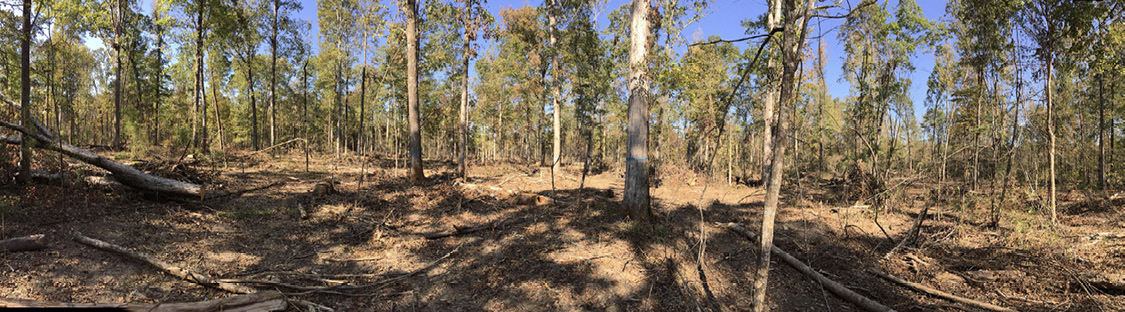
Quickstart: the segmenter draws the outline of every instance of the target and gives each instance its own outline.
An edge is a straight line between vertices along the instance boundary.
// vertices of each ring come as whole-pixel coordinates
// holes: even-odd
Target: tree
[[[409,146],[411,169],[411,181],[416,184],[422,183],[425,178],[423,170],[418,95],[418,20],[417,0],[405,0],[405,4],[402,8],[407,19],[406,34],[407,84]]]
[[[23,0],[22,11],[22,35],[20,38],[20,58],[21,74],[20,101],[21,121],[24,128],[29,129],[36,129],[32,125],[31,103],[30,98],[31,94],[31,90],[30,86],[31,82],[30,76],[31,72],[30,63],[30,45],[32,38],[32,0]],[[24,134],[21,139],[21,148],[20,171],[17,181],[20,184],[26,184],[30,179],[31,174],[30,167],[32,159],[29,136]]]
[[[628,133],[626,147],[626,172],[623,204],[626,210],[632,218],[643,221],[648,221],[651,217],[651,212],[649,192],[649,168],[647,156],[648,132],[648,78],[646,74],[647,66],[646,58],[648,46],[650,0],[632,0],[631,4],[632,8],[630,30],[629,66],[628,85],[629,92],[628,107]]]
[[[458,129],[459,136],[458,175],[465,179],[467,170],[466,155],[468,151],[468,113],[469,97],[468,93],[469,63],[476,54],[476,48],[473,42],[481,30],[485,31],[486,37],[489,33],[487,30],[492,21],[492,17],[483,8],[487,0],[460,0],[465,4],[459,15],[464,28],[463,39],[463,57],[461,75],[461,94]]]
[[[1059,51],[1064,48],[1063,41],[1074,34],[1082,33],[1089,27],[1093,12],[1090,8],[1088,3],[1066,2],[1058,2],[1043,0],[1034,0],[1025,5],[1025,29],[1037,46],[1036,52],[1043,64],[1044,88],[1044,100],[1046,108],[1046,123],[1048,139],[1049,179],[1049,198],[1048,205],[1050,212],[1052,224],[1057,224],[1056,193],[1056,144],[1054,112],[1055,108],[1052,95],[1054,91],[1053,76],[1052,72],[1055,66]]]

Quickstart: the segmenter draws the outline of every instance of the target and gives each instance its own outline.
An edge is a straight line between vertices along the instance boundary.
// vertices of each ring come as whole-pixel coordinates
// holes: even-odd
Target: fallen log
[[[951,301],[964,304],[970,305],[975,307],[992,311],[1015,312],[1016,310],[966,298],[953,295],[927,286],[922,284],[907,281],[897,277],[875,270],[866,270],[870,273],[885,279],[896,283],[916,291]]]
[[[267,291],[218,299],[195,302],[150,304],[138,303],[82,303],[54,302],[20,299],[12,299],[0,298],[0,308],[89,308],[112,309],[141,312],[211,312],[215,311],[234,312],[267,311],[280,311],[285,309],[287,305],[282,293],[274,291]]]
[[[240,294],[255,293],[256,289],[231,283],[227,283],[214,280],[209,277],[168,263],[145,253],[133,251],[123,247],[88,237],[76,232],[75,235],[75,241],[97,249],[114,253],[149,264],[167,273],[185,280],[201,285]]]
[[[0,240],[0,252],[7,252],[30,251],[45,249],[47,246],[43,242],[44,234],[37,234],[28,236],[12,238],[3,240]]]
[[[886,306],[861,295],[836,282],[829,279],[802,262],[776,246],[773,246],[771,251],[789,265],[813,279],[835,295],[864,309],[870,311],[885,312],[896,311]],[[756,235],[737,223],[729,223],[728,227],[732,230],[742,235],[752,242],[757,242],[758,240]]]

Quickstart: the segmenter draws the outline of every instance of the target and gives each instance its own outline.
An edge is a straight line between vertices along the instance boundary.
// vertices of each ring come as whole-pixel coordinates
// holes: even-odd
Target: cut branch
[[[0,252],[7,252],[30,251],[45,249],[47,246],[43,242],[44,234],[37,234],[28,236],[12,238],[0,241]]]
[[[262,311],[278,311],[286,309],[286,302],[284,297],[280,292],[268,291],[219,299],[195,302],[158,304],[124,303],[83,303],[51,302],[21,299],[12,299],[0,298],[0,308],[77,308],[119,309],[128,311],[177,312],[197,312],[214,311],[237,312]]]
[[[911,289],[920,292],[944,299],[959,303],[965,304],[992,311],[1015,312],[1016,310],[1011,309],[954,295],[917,283],[910,282],[894,276],[881,272],[873,270],[868,270],[868,272]]]
[[[865,297],[855,292],[836,282],[829,279],[776,246],[772,246],[772,252],[792,267],[803,273],[819,283],[835,295],[869,311],[885,312],[896,311],[871,299]],[[739,224],[735,223],[729,223],[728,227],[732,230],[742,235],[752,242],[757,242],[757,235],[751,232]]]

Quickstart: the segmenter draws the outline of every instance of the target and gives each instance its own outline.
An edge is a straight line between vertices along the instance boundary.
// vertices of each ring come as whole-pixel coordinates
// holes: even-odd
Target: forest
[[[1125,0],[948,0],[944,4],[899,0],[549,0],[498,4],[483,0],[1,0],[0,10],[0,307],[104,308],[153,311],[1125,311],[1125,162],[1116,141],[1125,131]],[[734,37],[700,25],[737,26]]]

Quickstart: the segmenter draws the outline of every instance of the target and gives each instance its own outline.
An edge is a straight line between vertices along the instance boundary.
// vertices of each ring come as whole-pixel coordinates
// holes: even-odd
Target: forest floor
[[[331,155],[315,155],[307,173],[303,154],[246,155],[211,164],[154,162],[140,164],[156,174],[238,189],[285,182],[237,197],[210,200],[170,199],[129,190],[108,191],[65,181],[0,190],[0,239],[43,233],[51,247],[43,251],[0,253],[0,297],[72,302],[189,302],[231,295],[178,279],[148,265],[72,242],[75,232],[149,254],[173,264],[217,278],[265,280],[306,287],[261,286],[344,311],[680,311],[749,310],[758,246],[725,226],[729,222],[740,222],[756,233],[760,223],[764,189],[706,181],[690,173],[668,172],[653,191],[656,226],[629,221],[618,206],[623,186],[622,171],[606,171],[589,177],[579,191],[580,166],[567,166],[552,180],[549,167],[531,168],[508,164],[470,167],[470,181],[456,182],[450,162],[426,162],[428,183],[414,187],[393,160],[374,159],[362,164],[354,157],[337,160]],[[1024,311],[1125,311],[1124,293],[1091,282],[1094,276],[1125,273],[1125,201],[1099,200],[1077,194],[1061,194],[1060,225],[1054,228],[1031,203],[1005,212],[999,230],[982,226],[991,197],[970,193],[951,196],[942,207],[931,202],[930,186],[910,184],[880,211],[842,199],[840,188],[812,179],[786,185],[777,222],[776,245],[828,277],[857,292],[900,311],[952,311],[972,308],[908,290],[867,272],[877,270],[964,297]],[[775,260],[770,273],[768,299],[772,311],[859,311],[785,263]],[[885,255],[910,229],[925,206],[929,208],[916,243],[884,259]],[[476,226],[479,231],[433,239],[434,233]],[[335,181],[335,192],[311,192],[321,181]],[[97,172],[84,164],[72,163],[69,172]],[[1024,193],[1014,192],[1016,201],[1028,202]]]

